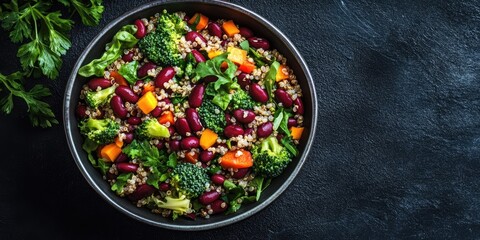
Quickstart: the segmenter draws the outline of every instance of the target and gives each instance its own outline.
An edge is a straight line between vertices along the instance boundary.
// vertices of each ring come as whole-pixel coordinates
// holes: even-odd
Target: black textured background
[[[34,238],[41,239],[45,237],[70,239],[74,238],[115,239],[119,238],[148,239],[152,237],[163,239],[247,239],[392,238],[478,238],[480,234],[480,183],[479,179],[480,129],[480,3],[476,1],[364,1],[335,0],[309,1],[251,1],[232,1],[255,11],[272,22],[293,41],[307,62],[314,78],[319,99],[319,119],[314,147],[302,170],[287,191],[260,213],[238,223],[220,229],[194,233],[169,231],[138,222],[122,214],[99,197],[79,172],[68,150],[62,124],[49,129],[32,129],[21,104],[17,104],[12,115],[0,117],[0,239]],[[73,47],[64,58],[64,65],[57,81],[41,81],[51,87],[54,96],[48,99],[60,121],[64,89],[69,73],[81,51],[106,24],[127,10],[147,1],[105,1],[106,10],[100,25],[96,27],[85,27],[78,24],[71,32]],[[5,32],[0,31],[0,72],[9,73],[19,67],[15,45],[11,44]]]

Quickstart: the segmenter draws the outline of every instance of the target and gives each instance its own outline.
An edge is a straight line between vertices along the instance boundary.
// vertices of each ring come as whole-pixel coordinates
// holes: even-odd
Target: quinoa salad
[[[297,146],[302,139],[304,106],[302,100],[302,91],[294,73],[288,66],[287,59],[264,38],[229,19],[213,19],[199,12],[190,16],[182,12],[168,12],[164,11],[148,18],[138,19],[131,24],[121,27],[97,58],[80,68],[78,74],[88,79],[80,93],[76,113],[79,122],[78,127],[84,139],[82,147],[88,155],[88,160],[102,175],[117,195],[128,199],[137,206],[174,220],[180,217],[189,219],[208,218],[216,214],[235,214],[242,206],[261,200],[261,194],[269,185],[272,179],[281,175],[298,153]]]

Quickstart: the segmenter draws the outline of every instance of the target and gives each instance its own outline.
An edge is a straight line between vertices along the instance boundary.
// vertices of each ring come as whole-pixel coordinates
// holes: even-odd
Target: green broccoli
[[[186,31],[185,29],[186,23],[175,14],[169,14],[165,9],[158,19],[158,24],[156,30],[148,34],[138,42],[138,46],[148,59],[158,64],[165,66],[177,66],[182,59],[182,57],[179,51],[179,43],[180,39]]]
[[[200,107],[199,106],[198,112],[200,119],[205,127],[210,129],[218,134],[222,134],[226,125],[226,121],[224,111],[210,100],[206,99],[206,101],[205,99]]]
[[[116,87],[117,86],[113,86],[106,88],[99,91],[87,91],[87,92],[85,96],[85,100],[86,102],[90,107],[97,108],[107,103],[115,91]]]
[[[173,210],[175,212],[179,214],[182,214],[186,212],[190,207],[190,200],[188,199],[184,196],[180,196],[179,198],[175,198],[168,196],[165,197],[165,201],[161,201],[161,200],[153,196],[149,196],[146,200],[148,201],[146,202],[154,203],[156,207],[161,208]]]
[[[268,178],[272,178],[280,175],[287,166],[292,160],[290,155],[287,149],[281,146],[275,136],[270,136],[262,141],[259,145],[254,146],[252,150],[252,156],[254,160],[254,164],[253,169],[258,175],[263,176]]]
[[[247,92],[241,89],[237,89],[233,95],[231,103],[232,103],[233,110],[234,109],[247,109],[251,110],[255,106],[255,102]]]
[[[113,142],[115,137],[119,132],[120,128],[120,124],[115,121],[111,119],[96,119],[90,118],[87,120],[79,123],[79,128],[81,133],[94,142],[98,144],[103,144]]]
[[[207,170],[196,165],[189,163],[179,163],[174,169],[171,174],[171,179],[170,183],[176,190],[179,196],[184,195],[188,198],[195,198],[201,195],[206,189],[208,185],[209,181],[209,177],[207,174]]]
[[[157,119],[153,118],[146,120],[139,125],[136,130],[136,134],[137,138],[141,140],[145,139],[158,138],[166,138],[170,137],[170,133],[167,127],[166,127],[159,123]]]

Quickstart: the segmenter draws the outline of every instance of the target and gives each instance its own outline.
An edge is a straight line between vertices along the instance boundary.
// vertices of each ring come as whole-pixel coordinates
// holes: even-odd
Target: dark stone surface
[[[1,146],[2,154],[0,172],[0,235],[2,239],[37,238],[76,238],[113,239],[120,238],[147,239],[151,237],[165,239],[244,239],[395,238],[477,238],[480,234],[480,186],[478,178],[480,167],[480,80],[480,5],[478,1],[383,1],[379,4],[372,1],[251,1],[232,1],[251,9],[270,20],[293,41],[306,60],[314,77],[319,98],[319,120],[314,148],[298,176],[286,192],[263,211],[239,223],[215,230],[194,233],[176,232],[153,227],[136,221],[122,214],[99,197],[80,174],[67,147],[62,125],[43,130],[31,128],[22,104],[16,104],[13,115],[0,117]],[[106,12],[99,26],[90,28],[78,25],[71,32],[73,47],[64,58],[64,64],[58,81],[41,81],[51,87],[54,96],[48,99],[60,121],[64,87],[71,68],[82,50],[102,27],[126,10],[147,0],[130,1],[105,1]],[[18,67],[15,45],[11,44],[4,32],[0,32],[1,53],[0,72],[7,73]]]

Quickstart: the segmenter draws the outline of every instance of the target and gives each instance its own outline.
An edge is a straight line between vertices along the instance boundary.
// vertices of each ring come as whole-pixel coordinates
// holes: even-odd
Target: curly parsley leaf
[[[123,173],[117,176],[115,183],[111,186],[111,190],[117,192],[115,193],[120,194],[123,192],[123,188],[124,188],[127,182],[133,175],[132,173]]]
[[[33,126],[39,126],[43,128],[50,127],[54,124],[58,124],[54,114],[49,104],[39,99],[52,95],[49,90],[49,89],[42,85],[38,84],[28,91],[25,90],[22,84],[23,74],[20,72],[16,72],[7,76],[0,73],[0,86],[3,85],[2,89],[8,90],[9,93],[0,100],[0,109],[6,114],[10,114],[14,106],[13,100],[13,96],[20,98],[26,102],[27,106],[28,116]]]

